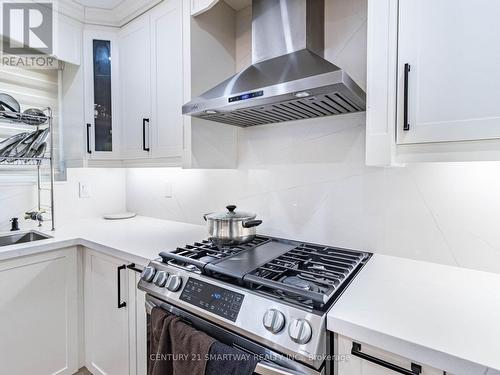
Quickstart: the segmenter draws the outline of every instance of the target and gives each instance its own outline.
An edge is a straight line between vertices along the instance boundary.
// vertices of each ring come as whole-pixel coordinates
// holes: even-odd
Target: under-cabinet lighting
[[[302,92],[298,92],[293,95],[298,98],[302,98],[307,97],[311,95],[311,93],[307,91],[300,91]]]

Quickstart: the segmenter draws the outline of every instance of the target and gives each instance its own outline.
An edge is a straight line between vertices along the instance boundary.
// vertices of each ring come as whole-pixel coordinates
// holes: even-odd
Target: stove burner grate
[[[368,253],[337,248],[305,244],[300,245],[280,256],[262,265],[243,278],[255,289],[267,292],[281,298],[290,298],[312,307],[320,307],[326,304],[364,261],[369,257]]]
[[[268,237],[256,236],[253,240],[245,244],[225,246],[217,245],[213,243],[209,240],[205,240],[184,246],[185,247],[178,247],[174,252],[162,252],[159,254],[161,257],[163,262],[183,268],[188,270],[201,272],[206,264],[216,262],[243,251],[254,248],[270,240]]]
[[[262,236],[256,236],[254,240],[246,244],[234,246],[218,246],[207,240],[180,247],[173,251],[160,253],[163,262],[188,271],[203,274],[208,277],[249,289],[309,309],[325,310],[333,303],[371,255],[370,253]]]
[[[313,280],[308,280],[308,279],[301,276],[302,275],[298,275],[296,276],[286,276],[281,279],[280,278],[280,282],[285,283],[283,284],[291,285],[299,289],[301,289],[307,291],[319,292],[320,291],[320,287],[316,284],[315,284]]]

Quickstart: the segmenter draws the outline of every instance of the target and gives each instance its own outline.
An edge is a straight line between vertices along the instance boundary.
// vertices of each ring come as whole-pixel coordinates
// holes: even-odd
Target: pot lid
[[[218,220],[251,220],[255,218],[257,214],[246,212],[238,211],[237,213],[235,204],[226,206],[227,212],[216,212],[205,215],[205,219]]]

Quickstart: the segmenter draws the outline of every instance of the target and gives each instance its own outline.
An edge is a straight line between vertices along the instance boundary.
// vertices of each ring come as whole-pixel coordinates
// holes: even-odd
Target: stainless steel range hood
[[[324,0],[252,0],[252,65],[246,69],[199,96],[183,106],[183,113],[195,117],[242,127],[364,111],[366,102],[366,94],[343,70],[323,58],[324,44]]]

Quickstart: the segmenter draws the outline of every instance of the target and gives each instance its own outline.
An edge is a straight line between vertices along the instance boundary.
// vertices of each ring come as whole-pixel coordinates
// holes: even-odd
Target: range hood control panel
[[[249,93],[246,93],[239,95],[231,97],[228,99],[229,103],[250,99],[263,96],[264,95],[264,91],[262,90],[258,91],[252,92]]]

